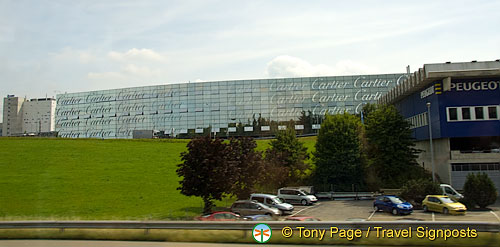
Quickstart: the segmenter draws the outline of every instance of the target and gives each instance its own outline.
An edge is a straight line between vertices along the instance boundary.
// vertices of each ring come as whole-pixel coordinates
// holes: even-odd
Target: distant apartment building
[[[28,101],[24,102],[22,109],[22,125],[23,133],[37,133],[50,132],[55,130],[55,114],[56,100],[51,98],[41,98],[39,99],[32,99]]]
[[[3,102],[3,124],[2,129],[3,127],[2,136],[10,136],[23,133],[22,128],[22,114],[21,109],[23,104],[26,100],[24,98],[16,97],[13,95],[8,95]]]
[[[27,100],[26,98],[15,97],[14,95],[9,95],[4,98],[3,113],[2,136],[17,136],[27,134],[36,134],[54,131],[55,129],[55,109],[56,103],[55,99],[49,98],[44,98]]]

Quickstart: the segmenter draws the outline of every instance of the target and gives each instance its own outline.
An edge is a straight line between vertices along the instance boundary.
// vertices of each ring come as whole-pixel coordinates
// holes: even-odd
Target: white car
[[[299,189],[286,188],[282,188],[278,190],[278,198],[279,198],[285,202],[290,203],[295,203],[300,204],[305,206],[308,205],[313,205],[311,204],[318,202],[317,198],[313,195],[309,195],[303,191]]]
[[[283,215],[287,213],[291,213],[294,209],[294,208],[291,204],[285,203],[278,198],[277,196],[268,194],[251,194],[250,200],[254,200],[264,204],[268,206],[273,207],[278,209],[282,212],[282,216]]]

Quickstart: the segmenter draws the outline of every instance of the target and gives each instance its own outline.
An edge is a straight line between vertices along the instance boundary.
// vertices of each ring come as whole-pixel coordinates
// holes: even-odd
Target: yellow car
[[[466,210],[467,210],[466,206],[461,203],[453,201],[452,199],[447,196],[439,195],[427,195],[425,199],[424,199],[422,203],[424,211],[426,212],[431,211],[437,212],[441,212],[444,214],[465,214]]]

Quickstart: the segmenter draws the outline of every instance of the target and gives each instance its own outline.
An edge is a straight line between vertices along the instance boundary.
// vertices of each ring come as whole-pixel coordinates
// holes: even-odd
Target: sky
[[[408,64],[413,72],[427,63],[486,61],[500,59],[500,1],[426,1],[344,1],[254,0],[250,1],[228,0],[173,1],[167,0],[119,0],[115,1],[97,0],[0,0],[0,97],[5,97],[9,94],[30,98],[51,97],[61,93],[176,83],[204,81],[288,77],[326,76],[390,73],[404,73]]]

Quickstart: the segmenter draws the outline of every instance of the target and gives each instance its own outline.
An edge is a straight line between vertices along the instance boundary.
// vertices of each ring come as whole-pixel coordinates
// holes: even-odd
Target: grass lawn
[[[187,140],[113,140],[79,139],[0,138],[0,220],[63,219],[81,219],[85,220],[96,219],[126,219],[135,220],[192,217],[201,213],[202,202],[200,198],[182,196],[177,189],[179,179],[175,173],[176,165],[180,163],[180,153],[186,150]],[[314,147],[315,137],[309,137],[302,139],[311,151]],[[269,146],[269,140],[259,140],[258,149],[263,150]],[[220,207],[230,206],[232,199],[217,202]]]

